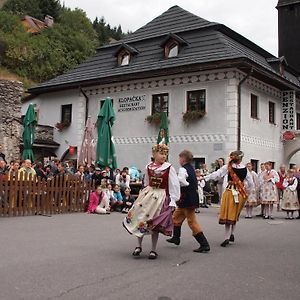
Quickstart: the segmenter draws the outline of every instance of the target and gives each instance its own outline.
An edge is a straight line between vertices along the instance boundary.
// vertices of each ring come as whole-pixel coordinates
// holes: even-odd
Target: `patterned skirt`
[[[138,197],[131,208],[126,216],[123,221],[123,225],[128,232],[137,236],[137,237],[141,237],[147,234],[150,234],[154,232],[160,232],[167,236],[171,236],[173,228],[172,215],[172,209],[169,205],[170,201],[169,197],[166,196],[166,191],[163,189],[156,189],[149,186],[141,191]]]
[[[294,211],[299,210],[299,203],[297,193],[297,191],[292,191],[289,189],[285,189],[283,193],[283,196],[281,205],[281,209],[284,211]]]
[[[249,193],[247,200],[245,204],[246,207],[250,207],[257,206],[258,202],[258,193],[256,188],[253,188]]]
[[[239,203],[235,203],[234,197],[232,193],[232,190],[227,188],[224,192],[222,196],[222,197],[219,220],[219,224],[223,225],[225,224],[232,225],[236,224],[236,223],[239,219],[240,214],[245,204],[246,201],[239,193],[238,197]]]
[[[270,181],[268,182],[264,182],[261,186],[261,190],[260,194],[261,204],[273,204],[278,202],[278,195],[276,185]]]

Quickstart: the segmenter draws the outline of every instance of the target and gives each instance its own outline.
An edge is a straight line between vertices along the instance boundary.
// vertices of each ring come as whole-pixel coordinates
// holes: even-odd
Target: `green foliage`
[[[58,18],[61,8],[60,1],[58,0],[32,0],[28,1],[20,0],[7,0],[4,5],[2,9],[2,10],[10,12],[21,16],[25,15],[29,15],[38,19],[43,20],[45,16],[45,15],[49,15],[53,17],[54,19]]]
[[[12,0],[8,0],[5,5],[5,9],[0,10],[0,65],[15,73],[20,76],[39,82],[50,79],[67,71],[81,63],[93,54],[98,46],[109,42],[109,38],[120,39],[123,35],[121,26],[112,28],[105,22],[103,17],[99,22],[97,18],[93,25],[87,17],[85,12],[80,9],[73,10],[60,6],[60,2],[53,0],[49,1],[37,0],[30,1]],[[43,30],[37,34],[27,33],[20,21],[20,15],[25,13],[38,18],[39,12],[41,15],[48,14],[57,17],[54,25]],[[35,16],[32,12],[36,11]]]
[[[93,23],[93,27],[97,34],[98,40],[98,45],[101,46],[106,44],[109,43],[111,37],[112,39],[118,40],[122,39],[125,35],[122,31],[121,24],[117,27],[111,28],[109,24],[106,24],[105,20],[102,16],[100,20],[99,21],[97,17],[96,18]]]

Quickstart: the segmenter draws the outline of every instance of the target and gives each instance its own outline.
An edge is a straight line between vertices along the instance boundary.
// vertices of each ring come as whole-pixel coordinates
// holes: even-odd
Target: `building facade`
[[[282,138],[284,117],[282,108],[284,94],[288,91],[293,108],[288,129],[292,130],[296,129],[296,113],[300,111],[300,106],[296,104],[299,98],[300,84],[295,71],[290,71],[285,60],[277,58],[222,24],[211,23],[176,6],[170,9],[123,40],[98,49],[96,55],[75,69],[29,90],[33,96],[31,102],[36,103],[40,124],[59,127],[54,132],[54,140],[60,145],[56,153],[58,157],[67,157],[69,146],[77,147],[77,154],[81,144],[84,130],[85,121],[88,115],[96,122],[102,103],[107,96],[111,97],[116,114],[116,121],[113,128],[118,163],[120,167],[133,165],[142,168],[151,158],[151,147],[156,141],[158,133],[158,125],[148,122],[156,115],[163,111],[167,112],[169,120],[170,150],[169,160],[178,167],[178,153],[184,149],[189,149],[194,153],[196,166],[205,163],[210,164],[220,157],[226,158],[230,152],[239,148],[245,152],[245,161],[252,161],[255,165],[268,160],[278,164],[286,160]],[[193,112],[197,114],[197,119],[191,120]],[[23,104],[23,112],[27,109],[28,102]]]

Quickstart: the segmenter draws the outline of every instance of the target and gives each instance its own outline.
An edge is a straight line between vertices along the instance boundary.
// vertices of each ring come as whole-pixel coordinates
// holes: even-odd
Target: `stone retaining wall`
[[[20,159],[20,142],[22,134],[21,113],[21,98],[23,91],[23,84],[17,81],[3,80],[0,79],[0,143],[3,148],[2,152],[6,155],[6,159],[9,163],[13,159]]]

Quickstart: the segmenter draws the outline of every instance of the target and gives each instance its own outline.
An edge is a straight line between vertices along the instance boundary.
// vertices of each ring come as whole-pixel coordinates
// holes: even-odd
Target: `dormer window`
[[[166,58],[168,58],[174,57],[178,56],[179,51],[179,47],[178,44],[174,43],[172,43],[171,46],[167,47],[166,45],[165,51],[166,55],[165,54]]]
[[[177,57],[178,56],[180,51],[183,47],[188,45],[188,43],[177,35],[175,34],[170,33],[164,40],[162,44],[161,45],[162,48],[164,48],[164,57],[167,58]]]
[[[136,49],[131,46],[128,45],[124,43],[120,45],[115,53],[115,57],[117,57],[117,65],[120,66],[126,66],[130,64],[134,56],[138,54],[139,53]]]
[[[129,65],[130,59],[130,54],[125,51],[124,52],[119,54],[118,61],[118,65],[120,66],[124,66]]]

